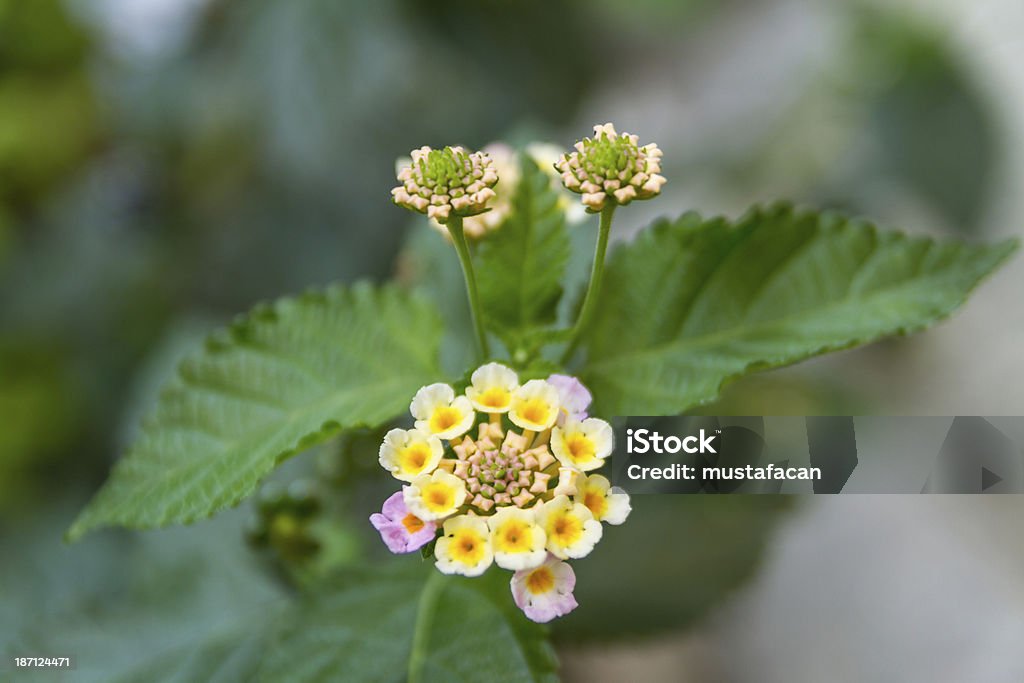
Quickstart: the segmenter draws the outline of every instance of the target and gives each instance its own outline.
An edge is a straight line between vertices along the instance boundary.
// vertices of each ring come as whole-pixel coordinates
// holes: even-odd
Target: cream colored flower
[[[499,508],[496,513],[486,520],[491,533],[491,544],[496,564],[504,569],[519,570],[538,566],[543,562],[547,554],[545,550],[546,537],[542,528],[537,525],[533,511],[512,507]]]
[[[558,416],[560,405],[558,392],[556,388],[544,380],[530,380],[516,391],[513,395],[509,413],[509,419],[520,428],[539,432],[551,428]]]
[[[448,472],[438,469],[432,473],[421,475],[403,488],[403,498],[409,510],[417,517],[423,520],[432,521],[439,520],[453,515],[465,501],[467,493],[464,481]]]
[[[392,429],[387,433],[379,450],[379,461],[382,467],[392,473],[395,478],[403,481],[410,482],[421,474],[428,473],[435,469],[443,456],[443,446],[439,438],[419,430]]]
[[[551,437],[551,449],[556,458],[565,466],[584,472],[600,468],[613,449],[613,432],[611,426],[603,420],[589,417],[581,422],[567,421],[564,426],[554,428]]]
[[[493,554],[490,543],[490,531],[484,518],[468,515],[460,515],[444,521],[442,537],[437,540],[434,551],[437,569],[446,574],[459,574],[471,577],[480,575],[492,564]]]
[[[614,525],[622,524],[626,519],[631,511],[630,496],[619,487],[611,487],[608,479],[600,475],[588,475],[580,474],[577,479],[576,485],[577,491],[574,497],[575,501],[586,506],[596,520]]]
[[[560,559],[581,558],[589,554],[602,536],[602,526],[593,516],[590,510],[582,504],[572,502],[567,496],[559,495],[539,507],[536,512],[537,521],[545,533],[547,550]]]
[[[453,388],[447,384],[436,383],[421,388],[414,397],[410,405],[410,412],[416,421],[415,425],[417,429],[442,439],[451,440],[465,433],[472,427],[475,420],[475,414],[469,399],[464,396],[456,396]]]
[[[467,396],[476,410],[486,413],[507,413],[511,405],[513,394],[519,387],[519,382],[517,374],[509,368],[496,362],[492,362],[478,368],[471,376],[471,384],[466,391]]]

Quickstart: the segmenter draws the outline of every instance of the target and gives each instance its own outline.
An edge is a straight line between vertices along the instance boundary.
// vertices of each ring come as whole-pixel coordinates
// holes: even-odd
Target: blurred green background
[[[912,230],[981,240],[1015,233],[1022,173],[1024,77],[991,36],[999,20],[962,21],[974,3],[608,0],[503,1],[335,0],[0,0],[0,648],[58,628],[77,656],[115,646],[128,632],[164,653],[223,627],[222,618],[286,591],[265,558],[248,550],[242,529],[251,507],[194,528],[141,535],[111,532],[65,548],[58,537],[119,455],[176,359],[211,329],[258,301],[330,281],[390,277],[408,240],[441,239],[388,204],[395,158],[422,144],[554,141],[566,146],[606,119],[661,145],[670,182],[663,199],[624,214],[620,238],[656,215],[686,210],[737,213],[752,202],[786,198],[873,217]],[[1001,295],[1021,290],[1017,264],[980,296],[964,323],[736,384],[713,410],[738,414],[1019,413],[1021,313],[1007,310]],[[687,538],[651,559],[654,580],[693,586],[664,625],[649,613],[629,615],[629,633],[687,626],[752,571],[784,502],[767,500],[639,502],[633,524]],[[297,459],[281,480],[318,474],[328,486],[347,477],[372,481],[373,447],[345,442]],[[335,558],[356,556],[377,491],[332,506],[344,538]],[[616,634],[568,619],[557,637],[568,643]],[[132,672],[142,656],[121,651],[111,657],[111,671]],[[625,567],[591,579],[597,597]],[[979,4],[1021,20],[1005,2]],[[978,328],[992,345],[978,352]],[[593,225],[577,227],[587,245]]]

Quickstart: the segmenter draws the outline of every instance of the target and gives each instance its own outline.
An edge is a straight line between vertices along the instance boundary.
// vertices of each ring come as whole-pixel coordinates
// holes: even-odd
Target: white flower
[[[482,366],[475,370],[471,377],[471,384],[466,391],[467,396],[476,410],[487,413],[507,413],[511,405],[513,393],[519,388],[519,380],[515,372],[502,364],[493,362]]]
[[[542,563],[546,556],[545,548],[546,538],[543,529],[537,525],[533,511],[512,507],[505,507],[497,510],[496,514],[486,519],[491,533],[491,542],[495,563],[504,569],[517,570],[535,567]]]
[[[611,426],[605,421],[595,418],[589,418],[581,422],[567,421],[563,427],[555,427],[551,436],[551,449],[556,458],[564,465],[584,472],[600,468],[613,449],[613,432]]]
[[[509,419],[520,428],[539,432],[551,428],[558,416],[560,406],[558,392],[554,386],[543,380],[530,380],[516,391],[513,395],[509,413]]]
[[[447,384],[436,383],[421,388],[411,402],[410,411],[416,421],[415,425],[418,430],[434,435],[441,439],[451,440],[467,432],[473,425],[475,417],[470,400],[464,396],[456,396],[453,388]]]
[[[403,498],[409,510],[416,516],[423,520],[430,521],[439,520],[453,515],[464,502],[467,494],[464,481],[448,472],[439,469],[430,474],[423,474],[413,480],[411,484],[403,488]]]
[[[434,551],[437,569],[446,574],[459,574],[471,577],[480,575],[492,564],[493,554],[489,539],[490,532],[487,524],[483,518],[469,515],[460,515],[444,521],[442,537],[437,540]]]
[[[392,429],[387,433],[379,450],[379,461],[382,467],[392,473],[395,478],[403,481],[410,482],[421,474],[428,473],[435,469],[443,456],[443,446],[439,438],[419,430]]]
[[[537,521],[546,534],[546,549],[560,559],[581,558],[589,554],[602,536],[602,527],[586,506],[571,501],[567,496],[559,495],[538,508],[536,512]]]
[[[588,508],[596,520],[614,525],[622,524],[626,519],[631,511],[630,496],[619,487],[611,487],[608,479],[600,475],[586,475],[580,474],[576,483],[577,492],[574,496],[575,501],[584,505]]]

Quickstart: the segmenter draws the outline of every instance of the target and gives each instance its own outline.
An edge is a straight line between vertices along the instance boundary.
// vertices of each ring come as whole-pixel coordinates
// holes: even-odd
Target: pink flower
[[[422,520],[409,511],[404,501],[403,492],[398,490],[384,502],[381,513],[376,513],[370,516],[370,522],[379,531],[384,542],[390,551],[396,554],[414,552],[434,539],[438,527],[435,522]]]
[[[588,417],[587,410],[592,400],[592,396],[588,389],[575,377],[566,375],[553,374],[548,377],[547,382],[555,387],[559,395],[561,409],[557,421],[557,426],[562,426],[567,420],[582,421]]]
[[[525,614],[528,618],[538,623],[545,623],[573,611],[578,605],[572,593],[576,580],[574,572],[570,565],[549,554],[544,562],[539,567],[516,571],[511,580],[511,588],[515,603]]]

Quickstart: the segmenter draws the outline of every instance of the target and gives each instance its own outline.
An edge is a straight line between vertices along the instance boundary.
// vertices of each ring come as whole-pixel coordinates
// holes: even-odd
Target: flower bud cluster
[[[470,217],[487,211],[486,203],[496,195],[493,187],[498,183],[498,175],[489,156],[483,152],[469,152],[458,146],[435,150],[425,146],[412,152],[411,164],[401,169],[396,178],[402,183],[391,191],[394,203],[414,211],[425,214],[443,224],[453,216]]]
[[[590,212],[600,212],[608,202],[624,206],[634,200],[649,199],[659,194],[666,179],[660,174],[662,151],[653,143],[640,147],[638,136],[624,133],[619,135],[611,123],[594,126],[595,136],[575,143],[575,152],[565,154],[555,165],[566,188],[581,195],[582,202]]]

